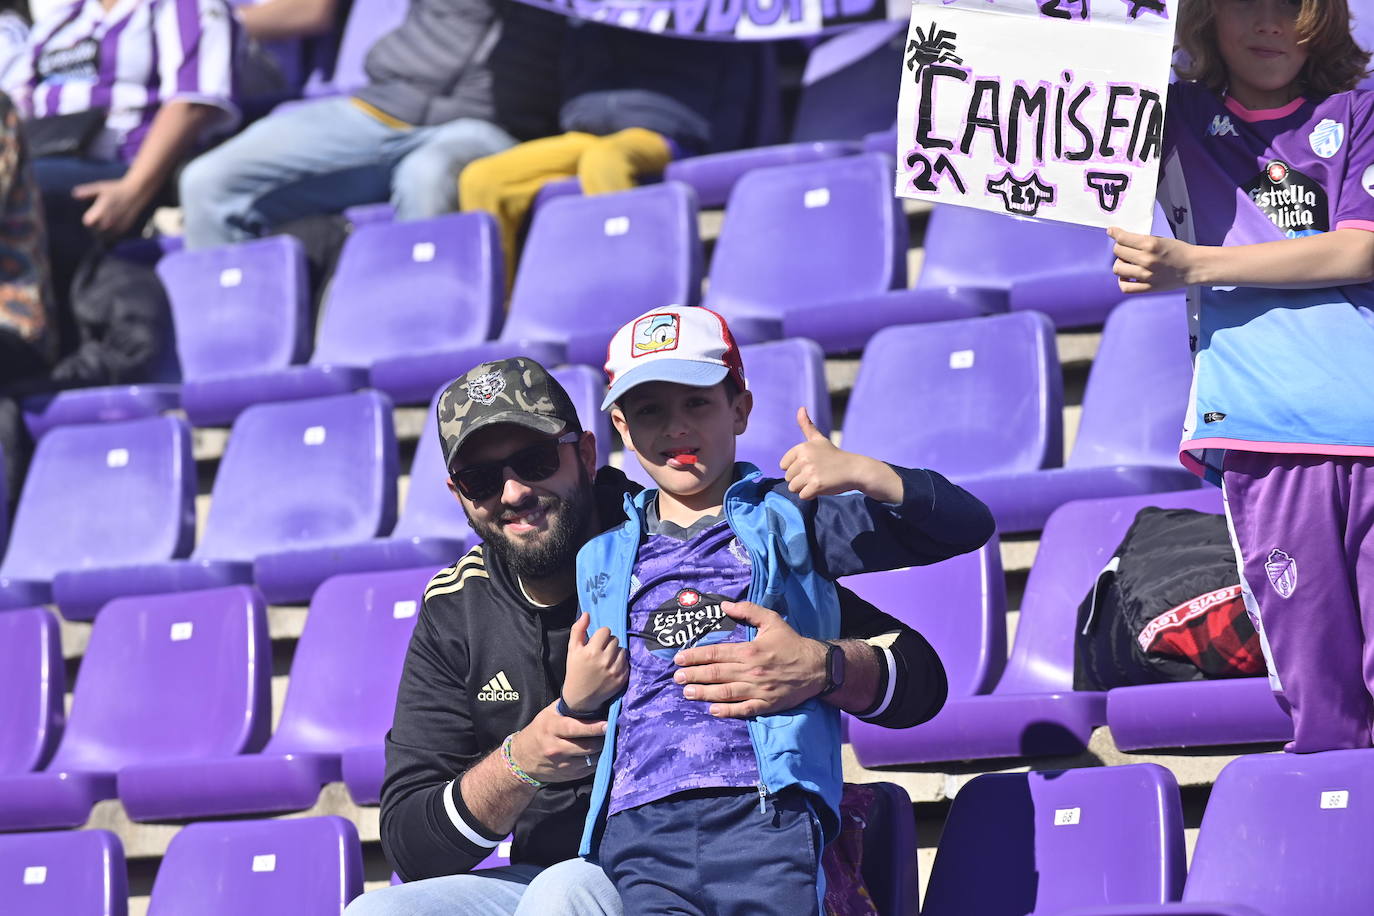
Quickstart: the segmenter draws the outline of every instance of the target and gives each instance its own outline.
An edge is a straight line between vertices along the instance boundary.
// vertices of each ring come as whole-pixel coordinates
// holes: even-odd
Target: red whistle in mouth
[[[688,453],[674,456],[674,460],[681,464],[693,465],[697,463],[698,459],[696,455]]]

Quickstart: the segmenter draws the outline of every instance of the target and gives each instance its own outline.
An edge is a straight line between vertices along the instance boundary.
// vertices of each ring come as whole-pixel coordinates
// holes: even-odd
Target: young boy
[[[610,344],[606,369],[612,384],[603,404],[625,443],[659,487],[626,502],[627,522],[589,542],[578,555],[579,606],[590,614],[591,639],[570,648],[562,702],[571,715],[607,716],[606,750],[599,761],[582,851],[597,856],[630,913],[818,913],[821,895],[818,864],[823,843],[836,836],[841,783],[839,711],[821,699],[844,684],[843,651],[827,643],[827,683],[820,693],[787,712],[747,719],[712,716],[710,705],[685,698],[674,678],[676,653],[689,646],[752,640],[755,630],[731,617],[733,601],[748,600],[779,612],[797,634],[832,641],[839,631],[834,579],[863,571],[932,563],[982,546],[994,528],[986,506],[932,471],[903,469],[838,449],[798,410],[804,441],[782,456],[786,480],[766,479],[751,465],[735,463],[735,438],[745,431],[752,405],[738,349],[723,319],[707,309],[669,307],[642,315],[620,329]],[[628,677],[621,646],[630,636]]]

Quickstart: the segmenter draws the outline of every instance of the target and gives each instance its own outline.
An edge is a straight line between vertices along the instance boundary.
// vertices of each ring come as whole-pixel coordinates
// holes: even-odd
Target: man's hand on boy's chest
[[[673,679],[682,686],[688,699],[711,703],[711,714],[722,717],[742,718],[773,713],[793,708],[820,692],[824,685],[826,647],[818,641],[801,636],[777,613],[749,602],[726,604],[726,612],[739,622],[757,628],[755,638],[748,642],[728,642],[685,649],[674,658],[680,669]]]

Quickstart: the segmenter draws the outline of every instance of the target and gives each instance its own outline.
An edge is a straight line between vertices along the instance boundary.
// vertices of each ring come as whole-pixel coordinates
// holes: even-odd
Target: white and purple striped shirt
[[[176,99],[218,107],[224,113],[211,130],[216,133],[233,128],[240,118],[234,99],[235,65],[239,42],[238,26],[225,0],[118,0],[107,12],[100,0],[78,0],[55,9],[32,29],[28,52],[4,72],[3,86],[27,116],[40,117],[78,112],[94,108],[107,109],[104,133],[89,153],[93,158],[132,160],[161,104]]]

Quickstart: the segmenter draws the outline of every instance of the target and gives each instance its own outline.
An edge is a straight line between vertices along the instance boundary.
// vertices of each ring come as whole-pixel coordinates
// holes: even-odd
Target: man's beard
[[[545,513],[549,526],[534,542],[527,543],[508,537],[499,521],[492,523],[480,523],[469,515],[469,522],[474,531],[514,575],[529,579],[539,579],[572,569],[576,556],[586,537],[595,502],[593,486],[587,470],[579,464],[578,484],[570,498],[566,499],[550,494],[534,497],[525,505],[518,507],[502,507],[501,514],[529,509],[535,502]]]

